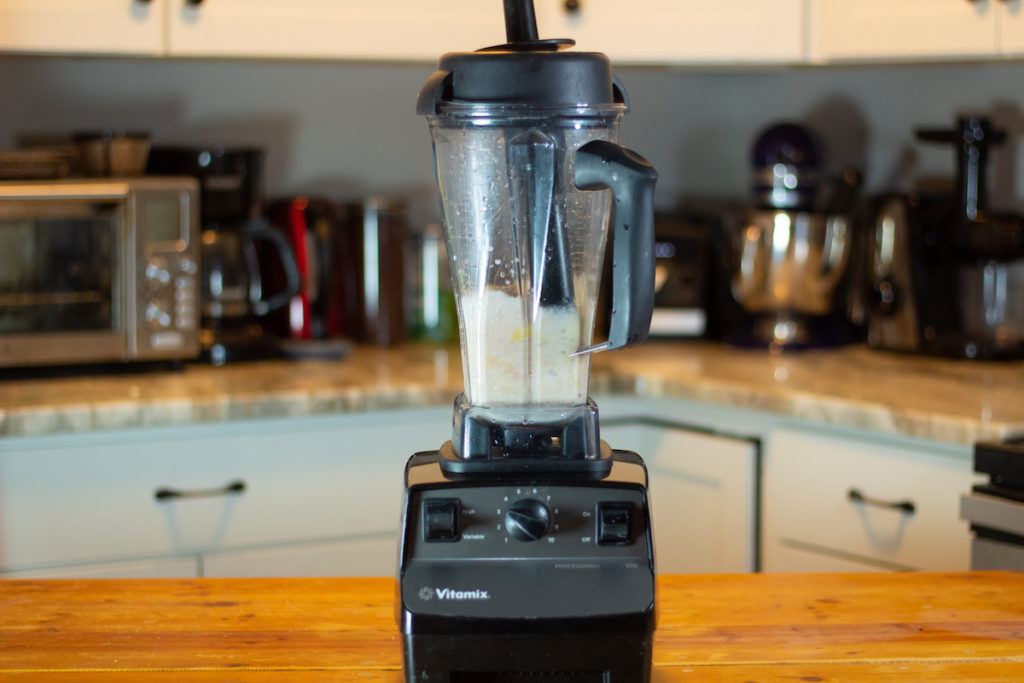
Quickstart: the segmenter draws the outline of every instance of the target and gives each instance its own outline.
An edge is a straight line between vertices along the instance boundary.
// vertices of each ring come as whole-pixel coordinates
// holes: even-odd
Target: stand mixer
[[[573,41],[538,39],[532,0],[504,0],[507,43],[471,53],[446,53],[420,93],[416,110],[429,120],[459,323],[465,389],[455,400],[452,439],[438,450],[414,454],[408,462],[399,567],[399,625],[404,637],[406,681],[422,683],[552,679],[584,683],[635,683],[649,680],[654,619],[654,567],[646,469],[638,454],[613,449],[600,440],[597,406],[589,396],[590,353],[643,342],[648,335],[654,296],[653,192],[657,173],[643,158],[616,144],[618,122],[628,109],[625,92],[603,54],[567,51]],[[594,323],[608,224],[614,232],[612,311],[607,342],[594,344]]]

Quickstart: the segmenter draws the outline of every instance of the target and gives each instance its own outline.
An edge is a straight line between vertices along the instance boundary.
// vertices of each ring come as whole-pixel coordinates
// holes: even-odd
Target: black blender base
[[[415,453],[407,464],[400,567],[398,622],[403,638],[407,683],[534,683],[646,683],[650,680],[652,643],[655,630],[655,574],[646,469],[639,455],[604,445],[612,465],[608,476],[584,478],[577,472],[525,472],[518,478],[472,474],[453,476],[443,470],[439,451]]]
[[[407,683],[570,683],[646,683],[650,681],[652,641],[651,633],[639,634],[630,633],[564,634],[539,633],[510,635],[405,635],[405,670]]]

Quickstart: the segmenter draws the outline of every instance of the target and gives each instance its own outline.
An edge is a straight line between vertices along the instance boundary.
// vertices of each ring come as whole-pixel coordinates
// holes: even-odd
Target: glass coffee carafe
[[[602,53],[562,52],[572,41],[538,41],[531,3],[505,1],[508,44],[469,53],[448,53],[421,92],[417,110],[429,119],[459,323],[465,391],[456,399],[453,442],[446,467],[456,471],[501,467],[566,467],[602,460],[595,405],[588,395],[590,352],[638,343],[647,337],[653,301],[653,190],[657,171],[642,158],[616,144],[618,123],[627,110],[626,95]],[[610,217],[613,225],[612,310],[607,342],[594,344],[594,322]]]

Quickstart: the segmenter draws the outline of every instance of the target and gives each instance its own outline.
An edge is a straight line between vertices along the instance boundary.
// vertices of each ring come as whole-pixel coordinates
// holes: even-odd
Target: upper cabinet
[[[163,52],[164,19],[167,0],[0,0],[0,51],[13,52],[157,55]]]
[[[440,3],[417,0],[359,1],[343,0],[168,0],[169,4],[167,52],[172,55],[203,56],[401,60],[436,60],[441,51],[466,51],[505,41],[500,5],[497,1],[467,0],[446,0]]]
[[[496,0],[447,0],[438,3],[419,0],[390,0],[386,2],[338,2],[331,0],[210,0],[194,4],[181,0],[171,0],[168,52],[177,55],[304,57],[435,60],[446,51],[468,51],[505,42],[502,4]],[[616,62],[705,62],[796,61],[802,57],[803,0],[734,0],[726,5],[698,0],[550,0],[534,0],[540,38],[574,38],[581,49],[606,52]]]
[[[534,0],[541,38],[574,38],[579,49],[606,52],[616,64],[781,64],[877,61],[984,59],[1024,56],[1024,0],[731,0],[727,3],[693,0]],[[505,41],[501,2],[497,0],[389,0],[383,3],[366,0],[53,0],[0,0],[0,52],[177,56],[194,57],[332,59],[434,62],[442,52],[471,50]]]
[[[1009,56],[1024,56],[1024,3],[1020,0],[1009,0],[1000,3],[997,9],[997,23],[999,30],[999,47],[1002,54]]]
[[[0,0],[0,52],[143,54],[198,57],[232,57],[435,61],[442,52],[471,50],[505,42],[502,3],[497,0],[446,0],[437,3],[420,0],[391,0],[387,2],[319,0]],[[801,61],[803,54],[804,0],[733,0],[726,4],[692,0],[534,0],[541,38],[573,37],[581,49],[605,52],[619,63],[741,63]]]
[[[720,63],[797,62],[803,59],[804,0],[731,0],[727,2],[710,2],[704,0],[558,0],[534,0],[541,37],[565,37],[574,39],[579,49],[604,52],[616,63]]]
[[[991,58],[1003,55],[1024,54],[1024,18],[1021,11],[1021,0],[855,0],[812,0],[810,7],[810,59],[818,61],[876,60],[881,61],[929,59]]]

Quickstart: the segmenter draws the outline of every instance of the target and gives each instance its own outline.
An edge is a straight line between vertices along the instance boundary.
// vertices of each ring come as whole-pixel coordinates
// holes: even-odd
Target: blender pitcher
[[[590,353],[645,341],[653,307],[653,189],[658,174],[646,160],[616,144],[618,123],[628,109],[625,91],[611,73],[608,58],[599,53],[563,51],[573,40],[538,40],[532,0],[504,0],[508,43],[470,53],[448,53],[420,92],[417,111],[428,118],[458,314],[465,390],[456,400],[453,439],[444,464],[447,471],[468,472],[478,468],[550,468],[603,468],[595,404],[588,396]],[[594,322],[609,221],[613,225],[612,312],[607,342],[593,344]]]

